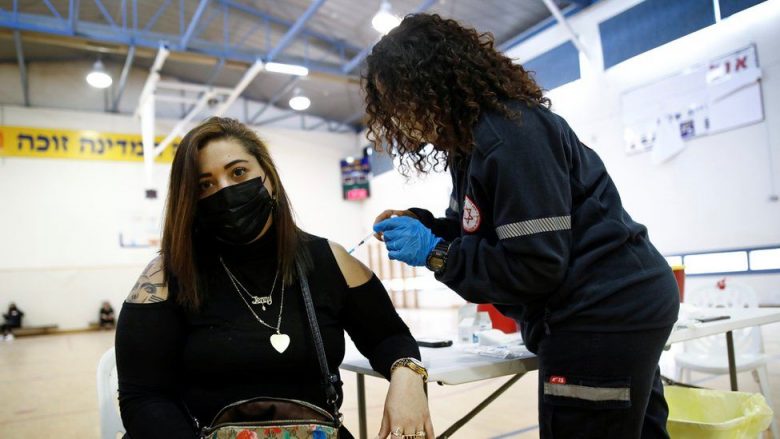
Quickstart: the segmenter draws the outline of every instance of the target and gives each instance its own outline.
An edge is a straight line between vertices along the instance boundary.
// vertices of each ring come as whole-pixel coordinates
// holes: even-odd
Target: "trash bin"
[[[673,265],[672,270],[676,280],[678,287],[679,291],[680,303],[684,302],[684,297],[685,275],[685,267],[682,265]]]
[[[712,439],[756,439],[758,435],[769,427],[773,416],[773,411],[766,403],[763,395],[750,393],[688,388],[676,386],[669,386],[664,389],[666,399],[669,406],[669,416],[667,425],[670,436],[675,439],[703,438]]]
[[[498,329],[506,333],[514,333],[518,331],[518,329],[516,321],[503,315],[491,304],[479,304],[477,307],[478,312],[488,312],[494,329]]]

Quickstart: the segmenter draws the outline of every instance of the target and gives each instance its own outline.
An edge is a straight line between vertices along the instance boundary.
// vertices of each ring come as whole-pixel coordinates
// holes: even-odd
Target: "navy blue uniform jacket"
[[[437,278],[468,301],[495,304],[500,311],[520,322],[526,344],[534,352],[543,336],[551,331],[589,331],[602,332],[631,331],[666,327],[675,323],[679,302],[677,288],[670,266],[649,240],[646,227],[632,220],[623,207],[617,190],[598,155],[580,141],[564,119],[544,107],[511,102],[509,107],[519,115],[513,119],[496,112],[483,112],[474,129],[475,147],[470,155],[453,160],[450,169],[453,182],[452,198],[445,218],[435,218],[427,210],[410,208],[434,234],[451,242],[445,269]]]

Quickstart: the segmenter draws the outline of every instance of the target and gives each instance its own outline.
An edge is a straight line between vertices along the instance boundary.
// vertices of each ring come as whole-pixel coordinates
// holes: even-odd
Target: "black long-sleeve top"
[[[203,257],[200,266],[206,280],[207,298],[198,313],[185,312],[170,298],[163,302],[147,304],[125,303],[119,316],[116,338],[116,348],[121,415],[129,436],[133,438],[196,437],[191,420],[193,416],[203,425],[210,424],[218,410],[233,402],[257,396],[269,396],[299,399],[327,409],[321,375],[298,282],[285,288],[281,332],[290,336],[290,345],[282,355],[274,350],[268,340],[274,331],[258,323],[238,294],[217,258],[217,253],[221,254],[228,268],[253,295],[264,296],[270,291],[276,269],[274,228],[256,243],[241,247],[214,246],[212,253]],[[369,359],[374,369],[389,378],[391,365],[397,359],[407,357],[420,358],[419,350],[407,327],[397,314],[381,282],[375,277],[361,286],[350,288],[343,276],[327,241],[321,238],[311,237],[305,241],[313,260],[309,282],[331,373],[337,373],[345,352],[344,331],[348,333],[361,353]],[[258,316],[275,327],[280,305],[280,278],[273,294],[273,303],[264,310],[258,305],[253,307]],[[340,382],[337,387],[340,405],[342,393]]]
[[[99,319],[102,321],[113,321],[114,319],[114,310],[111,306],[107,309],[102,307],[99,310]]]
[[[22,319],[25,313],[17,308],[13,309],[9,309],[7,313],[3,315],[6,325],[10,327],[15,328],[21,327],[22,323]]]
[[[478,303],[493,303],[505,314],[521,322],[525,342],[533,352],[546,333],[558,329],[585,331],[627,331],[663,327],[675,323],[679,303],[677,287],[669,265],[649,240],[646,227],[634,221],[624,209],[617,189],[598,155],[580,141],[564,119],[545,108],[513,102],[508,104],[520,119],[512,119],[496,112],[484,112],[475,127],[475,148],[470,155],[456,159],[450,169],[453,182],[452,198],[444,218],[435,218],[427,210],[410,208],[433,233],[451,242],[445,270],[436,277],[466,299]]]

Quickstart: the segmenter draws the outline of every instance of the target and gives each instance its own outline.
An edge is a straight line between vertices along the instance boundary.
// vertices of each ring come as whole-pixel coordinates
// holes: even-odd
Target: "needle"
[[[351,254],[359,247],[368,241],[374,234],[374,232],[371,232],[370,234],[365,237],[357,244],[351,249],[347,252],[350,254]]]

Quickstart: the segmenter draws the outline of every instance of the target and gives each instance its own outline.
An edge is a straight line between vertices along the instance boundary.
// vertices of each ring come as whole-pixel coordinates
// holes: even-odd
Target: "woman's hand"
[[[389,434],[391,439],[400,439],[404,437],[435,439],[427,400],[421,376],[413,371],[405,367],[399,367],[393,372],[385,403],[382,423],[377,439],[386,439]]]
[[[375,220],[374,225],[380,222],[395,216],[405,216],[417,219],[419,218],[412,212],[408,210],[397,210],[389,209],[384,211],[377,216]],[[374,233],[374,237],[380,241],[383,241],[382,233]]]

